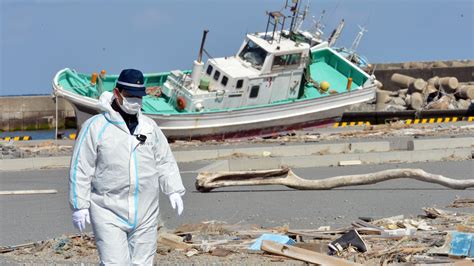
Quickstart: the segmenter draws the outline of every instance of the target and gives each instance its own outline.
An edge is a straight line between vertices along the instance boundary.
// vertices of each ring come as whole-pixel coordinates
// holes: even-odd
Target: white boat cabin
[[[185,112],[196,112],[244,107],[249,106],[264,105],[297,98],[310,51],[309,44],[296,42],[280,35],[278,31],[273,35],[264,33],[248,34],[236,55],[228,57],[216,58],[211,58],[204,64],[195,60],[193,69],[190,75],[177,70],[171,72],[163,86],[163,93],[174,101],[178,109]]]

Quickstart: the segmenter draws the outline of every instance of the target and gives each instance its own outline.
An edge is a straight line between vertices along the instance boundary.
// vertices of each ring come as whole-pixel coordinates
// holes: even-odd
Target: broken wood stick
[[[305,249],[287,245],[278,243],[273,241],[263,240],[262,242],[261,249],[267,252],[274,254],[280,255],[318,265],[338,265],[342,266],[357,265],[361,265],[346,260],[335,257],[330,256]]]
[[[441,175],[428,173],[421,169],[393,169],[385,170],[373,173],[354,175],[339,176],[316,180],[312,180],[304,179],[294,174],[292,170],[288,168],[270,170],[248,171],[221,172],[211,173],[207,172],[199,173],[196,179],[195,186],[198,191],[203,192],[208,192],[219,187],[240,186],[271,185],[283,185],[293,189],[304,190],[327,190],[340,187],[374,184],[384,181],[403,178],[419,180],[420,181],[438,184],[453,189],[464,189],[474,187],[474,179],[461,180],[445,177]]]
[[[0,191],[0,195],[23,195],[40,194],[53,194],[57,193],[57,190],[15,190],[11,191]]]

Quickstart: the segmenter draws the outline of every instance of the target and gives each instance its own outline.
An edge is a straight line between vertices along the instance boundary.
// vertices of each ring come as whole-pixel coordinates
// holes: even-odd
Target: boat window
[[[261,68],[267,55],[267,52],[262,48],[253,42],[249,40],[249,41],[239,55],[240,58],[245,61],[251,63],[252,66],[258,69],[262,69]]]
[[[213,69],[212,65],[209,65],[206,71],[207,74],[210,75],[211,75],[211,74],[213,70]]]
[[[254,85],[256,86],[252,86],[251,89],[250,93],[249,98],[256,98],[258,95],[259,89],[259,85]]]
[[[272,67],[272,69],[279,68],[287,66],[292,66],[299,65],[301,61],[301,53],[296,53],[294,54],[290,54],[275,56]]]
[[[225,86],[227,85],[228,81],[228,77],[227,76],[223,76],[221,82],[222,85]]]
[[[216,70],[213,77],[215,81],[216,80],[217,81],[218,80],[220,76],[220,72],[217,70]]]
[[[243,79],[239,79],[241,80],[238,80],[236,85],[236,89],[238,89],[242,88],[243,84]]]

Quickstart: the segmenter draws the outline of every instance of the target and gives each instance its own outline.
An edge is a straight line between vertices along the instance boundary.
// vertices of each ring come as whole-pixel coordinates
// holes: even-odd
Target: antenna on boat
[[[353,42],[351,47],[350,50],[350,55],[348,59],[351,61],[355,55],[355,52],[358,47],[363,36],[366,31],[367,33],[367,30],[363,27],[359,25],[358,26],[360,30],[357,35]]]
[[[295,21],[300,12],[299,11],[300,6],[299,5],[299,0],[291,0],[291,1],[293,4],[294,5],[290,7],[290,11],[292,12],[291,19],[290,27],[289,32],[290,30],[290,36],[292,35],[294,31]],[[285,7],[289,6],[288,5],[288,0],[287,1]]]
[[[295,21],[294,31],[297,32],[299,31],[306,17],[309,12],[309,8],[310,4],[309,5],[309,0],[308,0],[305,6],[305,8],[303,12],[297,14]]]
[[[203,31],[203,34],[199,51],[197,61],[196,59],[193,63],[193,67],[191,75],[192,85],[193,83],[194,89],[198,87],[201,76],[203,69],[204,64],[202,62],[202,57],[204,49],[204,46],[207,34],[210,31],[208,30],[207,29]]]
[[[324,33],[323,31],[325,26],[322,22],[323,19],[326,11],[324,10],[323,9],[319,18],[318,21],[315,20],[313,15],[313,19],[314,27],[313,25],[314,30],[315,31],[311,34],[315,37],[320,39],[323,35]]]

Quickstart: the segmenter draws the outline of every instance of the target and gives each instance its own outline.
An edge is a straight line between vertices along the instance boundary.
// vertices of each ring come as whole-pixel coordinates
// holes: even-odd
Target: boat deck
[[[320,84],[325,81],[330,84],[328,91],[333,91],[338,93],[336,94],[347,92],[348,77],[352,78],[351,90],[356,89],[362,85],[367,79],[366,77],[343,60],[329,50],[322,50],[313,53],[312,55],[313,61],[309,67],[309,71],[312,79]],[[308,84],[305,89],[305,98],[317,98],[329,95],[329,93],[322,93],[311,84]]]
[[[143,100],[143,105],[142,109],[147,113],[151,114],[155,113],[156,114],[162,113],[167,114],[176,114],[180,113],[173,106],[169,104],[165,98],[158,98],[149,96],[145,96]]]

